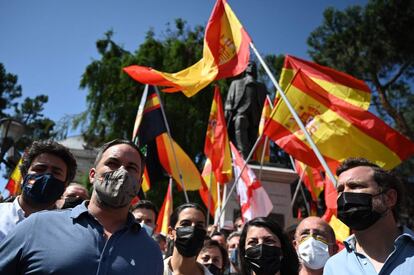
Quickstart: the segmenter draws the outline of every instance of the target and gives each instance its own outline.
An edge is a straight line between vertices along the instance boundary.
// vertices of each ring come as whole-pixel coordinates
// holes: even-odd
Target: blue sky
[[[44,109],[44,115],[56,121],[67,115],[77,114],[86,110],[86,91],[79,89],[80,78],[86,66],[99,57],[95,45],[96,40],[102,38],[105,32],[112,28],[115,34],[113,39],[127,50],[134,52],[143,41],[146,33],[151,27],[159,37],[166,28],[166,24],[182,17],[192,27],[206,24],[215,2],[214,0],[84,0],[41,0],[35,1],[11,0],[0,0],[0,62],[4,64],[7,72],[16,74],[23,89],[23,97],[47,94],[50,98]],[[313,30],[322,23],[323,11],[330,6],[340,9],[357,4],[366,4],[364,0],[325,1],[321,0],[306,1],[254,0],[227,0],[231,7],[252,38],[257,49],[263,54],[289,54],[308,59],[306,39]],[[69,135],[74,135],[78,131],[72,131]]]

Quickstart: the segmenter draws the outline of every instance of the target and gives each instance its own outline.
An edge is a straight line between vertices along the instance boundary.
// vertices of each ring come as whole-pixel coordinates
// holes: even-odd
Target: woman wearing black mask
[[[271,219],[263,217],[256,218],[246,223],[241,234],[239,246],[241,266],[243,275],[291,275],[298,274],[299,262],[295,251],[287,236],[279,225]]]
[[[172,255],[164,260],[164,275],[184,274],[193,275],[201,275],[205,274],[212,275],[204,265],[197,263],[196,258],[202,247],[206,236],[206,215],[204,210],[197,203],[187,203],[176,208],[170,216],[169,239],[173,241]]]
[[[227,264],[228,260],[228,256],[227,252],[217,241],[213,240],[206,240],[197,258],[197,262],[202,264],[214,275],[222,275]]]

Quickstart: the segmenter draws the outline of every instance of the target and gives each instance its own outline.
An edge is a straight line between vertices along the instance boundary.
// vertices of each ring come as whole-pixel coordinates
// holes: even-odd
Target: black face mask
[[[206,230],[202,228],[190,226],[183,226],[185,227],[180,227],[176,229],[176,235],[175,246],[180,254],[185,257],[193,257],[197,255],[200,251],[203,245],[206,234]]]
[[[80,204],[84,201],[82,198],[78,197],[69,197],[65,198],[65,201],[61,209],[72,208],[73,208]]]
[[[205,264],[207,265],[203,265],[214,275],[221,275],[222,273],[220,269],[220,267],[219,269],[216,265],[212,264]]]
[[[255,272],[256,275],[264,275],[269,274],[273,275],[279,271],[281,267],[281,260],[282,252],[281,248],[275,246],[271,246],[263,244],[260,244],[246,249],[245,254],[245,260],[249,268],[250,269]]]
[[[28,174],[26,175],[22,184],[22,190],[24,197],[29,199],[36,203],[49,204],[54,202],[61,197],[65,189],[65,183],[55,177],[49,173],[43,174]]]
[[[372,205],[372,201],[373,197],[381,194],[381,193],[373,196],[372,194],[365,193],[343,192],[337,199],[338,213],[338,218],[343,222],[349,227],[354,230],[358,231],[367,229],[374,224],[382,217],[382,213],[377,212],[373,210]]]

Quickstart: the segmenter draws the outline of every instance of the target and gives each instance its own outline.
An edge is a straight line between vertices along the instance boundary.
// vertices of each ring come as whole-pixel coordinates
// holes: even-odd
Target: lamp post
[[[0,145],[1,143],[0,152],[0,163],[2,162],[6,164],[9,168],[14,168],[14,164],[9,161],[4,159],[6,152],[13,148],[15,143],[20,139],[23,134],[25,130],[24,124],[14,119],[10,118],[4,118],[0,120]]]

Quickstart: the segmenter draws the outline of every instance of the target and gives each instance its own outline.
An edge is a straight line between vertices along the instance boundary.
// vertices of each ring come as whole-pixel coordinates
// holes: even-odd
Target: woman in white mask
[[[295,233],[295,239],[293,242],[297,252],[301,265],[299,275],[305,275],[309,274],[316,275],[322,275],[324,266],[329,257],[336,253],[338,248],[336,243],[334,231],[324,220],[318,217],[307,217],[298,226]]]

